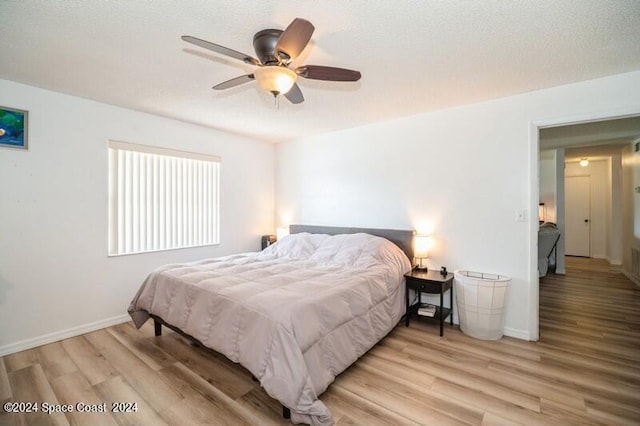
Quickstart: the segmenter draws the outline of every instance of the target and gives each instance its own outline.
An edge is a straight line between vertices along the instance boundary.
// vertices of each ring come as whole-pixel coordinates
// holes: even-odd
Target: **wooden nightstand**
[[[443,324],[448,316],[450,319],[450,324],[453,325],[453,316],[452,312],[453,302],[453,281],[454,275],[449,273],[445,276],[438,271],[413,269],[411,272],[405,275],[406,283],[406,305],[407,307],[405,316],[406,326],[409,326],[410,318],[412,314],[417,315],[418,308],[421,303],[421,293],[436,294],[440,294],[440,305],[436,307],[436,312],[433,319],[440,321],[440,336],[443,336]],[[412,306],[409,305],[409,289],[412,289],[418,293],[418,303]],[[443,306],[443,298],[446,291],[450,291],[450,307],[448,308]],[[430,317],[421,317],[425,319]]]

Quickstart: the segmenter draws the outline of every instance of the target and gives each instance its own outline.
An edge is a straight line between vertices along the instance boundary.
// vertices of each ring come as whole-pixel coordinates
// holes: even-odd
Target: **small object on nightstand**
[[[440,271],[441,275],[446,276],[448,272],[447,273],[447,268],[444,266],[442,266]]]

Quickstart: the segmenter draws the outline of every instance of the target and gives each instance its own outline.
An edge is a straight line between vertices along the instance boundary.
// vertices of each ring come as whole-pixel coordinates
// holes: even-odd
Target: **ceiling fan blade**
[[[306,65],[297,68],[295,71],[299,76],[309,79],[333,81],[358,81],[361,77],[361,73],[358,71],[341,68],[313,65]]]
[[[302,103],[304,100],[304,98],[300,88],[297,84],[298,83],[294,83],[294,84],[290,90],[284,95],[291,103],[296,104]]]
[[[293,60],[301,53],[310,40],[315,28],[309,21],[301,18],[295,18],[284,31],[279,38],[276,45],[276,52],[281,52],[287,55],[289,59]]]
[[[254,80],[254,74],[247,74],[249,75],[244,75],[234,78],[213,86],[213,90],[223,90],[231,88],[248,82]]]
[[[259,61],[251,56],[217,44],[191,36],[183,35],[182,40],[198,46],[215,52],[224,55],[229,56],[242,61],[249,64],[256,65],[260,65]]]

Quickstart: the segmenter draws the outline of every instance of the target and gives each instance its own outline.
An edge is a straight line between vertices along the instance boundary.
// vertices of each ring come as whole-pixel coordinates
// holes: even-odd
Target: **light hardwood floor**
[[[417,424],[443,425],[452,424],[500,425],[524,424],[640,424],[640,290],[605,261],[567,258],[567,276],[550,275],[541,280],[540,299],[541,340],[536,343],[507,338],[494,342],[469,339],[455,327],[446,326],[444,337],[439,338],[437,325],[413,322],[409,328],[400,325],[352,367],[338,377],[321,399],[328,405],[338,425]],[[165,327],[163,337],[154,337],[150,322],[139,331],[128,323],[0,358],[0,401],[43,401],[73,404],[81,401],[90,404],[137,401],[139,410],[134,413],[112,414],[5,414],[0,408],[0,424],[158,425],[163,424],[290,424],[282,418],[279,404],[267,396],[246,370],[218,355],[193,346]]]

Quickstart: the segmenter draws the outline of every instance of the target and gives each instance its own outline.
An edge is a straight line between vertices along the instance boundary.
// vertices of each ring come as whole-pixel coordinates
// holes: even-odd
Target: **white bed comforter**
[[[289,236],[261,252],[236,255],[182,264],[166,265],[150,274],[131,303],[129,313],[138,328],[153,314],[197,339],[208,347],[243,365],[254,375],[269,394],[291,410],[293,422],[325,426],[333,423],[329,409],[317,398],[338,375],[386,335],[399,321],[405,310],[403,275],[411,269],[410,262],[401,250],[388,240],[366,234],[328,236],[302,233]]]

